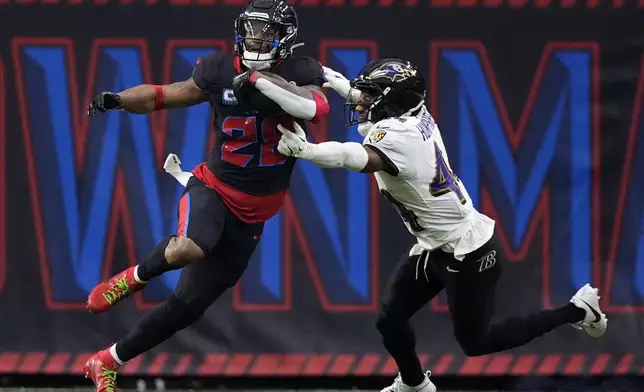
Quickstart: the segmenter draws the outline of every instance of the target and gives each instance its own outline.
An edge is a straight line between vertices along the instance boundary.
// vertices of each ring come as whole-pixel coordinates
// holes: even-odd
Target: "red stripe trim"
[[[200,163],[193,171],[194,176],[209,187],[217,191],[226,206],[241,220],[246,223],[252,224],[261,223],[266,221],[278,213],[284,203],[286,192],[285,190],[271,195],[254,195],[248,194],[231,187],[223,182],[207,167],[205,163]]]
[[[124,375],[153,375],[168,374],[179,375],[193,374],[203,376],[225,375],[234,376],[370,376],[376,375],[391,376],[399,373],[395,363],[389,356],[376,353],[358,355],[351,353],[329,354],[287,354],[265,353],[206,354],[194,369],[190,367],[194,358],[193,354],[160,353],[151,358],[149,366],[141,367],[145,360],[142,355],[124,364],[120,373]],[[467,358],[462,355],[444,354],[434,362],[429,354],[421,353],[419,358],[424,369],[431,370],[434,375],[536,375],[540,376],[561,375],[623,375],[644,371],[635,354],[629,353],[613,360],[613,354],[606,353],[590,356],[586,354],[561,355],[553,354],[542,356],[531,354],[517,356],[506,354]],[[92,353],[24,353],[6,352],[0,354],[0,373],[35,374],[81,374],[82,368]],[[457,368],[452,366],[456,359],[461,365]]]
[[[189,205],[188,195],[186,192],[181,198],[179,202],[179,215],[177,231],[177,236],[186,236],[187,222],[188,217]]]
[[[260,75],[258,72],[254,71],[250,73],[249,78],[250,83],[254,86]]]
[[[145,357],[143,354],[142,354],[126,362],[121,368],[119,372],[120,374],[127,375],[131,375],[138,374],[141,366]]]
[[[24,357],[20,366],[18,370],[19,373],[35,373],[40,371],[42,365],[46,358],[46,354],[42,353],[27,353]]]
[[[21,357],[21,354],[15,353],[2,353],[0,356],[0,373],[13,373],[16,369],[18,365],[19,361]]]
[[[513,356],[507,355],[498,354],[494,355],[492,359],[485,369],[485,374],[488,375],[495,376],[500,375],[504,375],[508,373],[510,366],[513,360]]]
[[[71,357],[71,353],[57,353],[50,356],[49,357],[47,362],[44,368],[44,373],[49,374],[59,374],[64,372],[67,364]]]
[[[535,366],[537,362],[537,355],[522,355],[517,361],[514,365],[511,371],[511,374],[516,375],[528,375],[532,373]]]
[[[354,370],[353,374],[360,376],[367,376],[374,375],[377,366],[380,361],[381,357],[379,354],[365,354],[360,361]]]
[[[224,354],[209,354],[205,356],[205,357],[203,362],[198,369],[197,372],[198,375],[217,375],[221,374],[225,364],[228,362],[228,355]]]
[[[526,0],[431,0],[429,6],[433,8],[468,9],[478,9],[482,8],[496,10],[524,8],[550,9],[571,8],[593,10],[631,8],[635,9],[644,7],[644,0],[611,0],[588,0],[584,1],[570,0],[553,1],[549,0],[535,0],[531,2]],[[127,7],[133,5],[138,5],[150,7],[163,4],[157,0],[95,0],[88,2],[81,0],[69,0],[65,2],[58,0],[0,0],[0,4],[14,4],[20,6],[30,5],[36,3],[59,7],[76,7],[81,4],[91,7],[102,7],[108,4],[117,7]],[[376,2],[369,0],[354,0],[350,1],[340,0],[300,0],[297,5],[304,8],[315,7],[329,8],[346,7],[351,8],[368,6],[372,8],[385,8],[397,4],[404,8],[418,7],[419,0],[380,0]],[[200,7],[211,7],[216,4],[218,0],[168,0],[167,5],[177,7],[195,6]],[[224,0],[220,5],[226,7],[239,7],[245,4],[246,0]]]
[[[379,372],[380,375],[385,376],[392,376],[397,374],[398,373],[398,369],[396,364],[393,358],[391,357],[387,357],[387,359],[385,363],[382,367]]]
[[[260,375],[264,376],[277,374],[281,364],[283,360],[283,355],[279,354],[260,354],[257,358],[254,364],[249,372],[252,375]]]
[[[573,355],[569,360],[566,366],[562,372],[566,375],[577,375],[581,373],[582,368],[585,361],[585,355],[580,354],[578,355]]]
[[[148,369],[147,374],[154,375],[160,375],[168,359],[168,354],[162,353],[156,355],[154,359],[152,364],[150,365]]]
[[[153,85],[153,87],[155,91],[155,110],[156,110],[165,109],[164,100],[163,86],[159,85]]]
[[[83,367],[85,364],[93,354],[94,353],[79,353],[75,358],[70,368],[67,369],[66,373],[77,374],[82,374],[83,372]]]
[[[349,354],[343,354],[336,356],[336,357],[326,375],[334,376],[338,376],[350,374],[350,370],[355,361],[355,355]]]
[[[490,357],[486,355],[487,356],[471,357],[466,358],[458,374],[465,375],[480,375],[484,368]]]
[[[622,357],[617,365],[615,372],[615,374],[619,375],[623,375],[629,373],[630,370],[634,359],[634,355],[632,354],[627,354]]]
[[[239,56],[235,56],[234,58],[233,56],[233,66],[238,73],[242,73],[243,71],[240,57]]]
[[[316,109],[315,116],[310,121],[315,124],[321,119],[327,116],[330,111],[330,105],[324,97],[318,93],[312,91],[312,95],[315,103]]]
[[[305,368],[302,374],[308,376],[319,376],[323,375],[328,363],[331,359],[331,354],[322,354],[320,355],[314,355],[310,356],[310,359]]]
[[[284,359],[278,371],[278,375],[285,376],[290,376],[297,375],[301,374],[305,362],[307,358],[307,356],[303,354],[286,354]]]
[[[443,354],[433,367],[432,370],[432,374],[441,375],[439,374],[444,374],[448,373],[450,367],[454,360],[454,356],[450,354]]]
[[[184,375],[192,360],[192,355],[190,354],[184,354],[180,359],[174,369],[172,373],[175,375],[179,376]]]
[[[589,373],[591,376],[603,374],[609,361],[611,356],[608,354],[601,354],[596,358],[589,371]]]
[[[537,375],[551,375],[555,374],[561,360],[561,356],[557,355],[549,355],[545,357],[537,371]]]
[[[229,376],[239,376],[244,375],[253,358],[252,354],[233,354],[232,358],[231,358],[230,362],[225,370],[225,374]]]

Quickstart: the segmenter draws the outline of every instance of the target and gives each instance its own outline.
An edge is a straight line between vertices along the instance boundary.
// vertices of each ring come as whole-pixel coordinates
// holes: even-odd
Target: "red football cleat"
[[[93,313],[101,313],[106,311],[115,305],[123,299],[129,297],[140,290],[145,287],[145,283],[140,283],[135,280],[134,275],[135,267],[133,266],[115,275],[107,282],[103,282],[99,284],[93,289],[88,298],[87,305],[88,310]]]
[[[114,359],[110,353],[108,348],[93,355],[86,363],[83,369],[85,376],[93,381],[96,387],[96,392],[118,392],[116,382],[117,371],[120,366]]]

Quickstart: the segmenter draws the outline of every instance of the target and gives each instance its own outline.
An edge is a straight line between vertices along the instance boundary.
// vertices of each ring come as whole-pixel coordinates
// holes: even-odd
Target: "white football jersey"
[[[380,156],[394,166],[398,174],[394,176],[382,171],[376,172],[375,175],[381,194],[393,204],[411,234],[417,237],[418,242],[411,253],[418,253],[423,249],[431,250],[439,248],[447,252],[454,253],[455,258],[462,260],[465,255],[477,249],[490,240],[494,231],[494,221],[475,209],[466,189],[458,177],[453,173],[439,129],[429,112],[424,107],[417,116],[406,116],[385,119],[374,124],[365,137],[363,144],[373,147]]]

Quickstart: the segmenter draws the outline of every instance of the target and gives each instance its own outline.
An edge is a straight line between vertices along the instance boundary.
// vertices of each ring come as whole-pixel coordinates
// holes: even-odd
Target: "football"
[[[276,103],[266,96],[256,88],[252,85],[245,93],[246,97],[242,98],[241,102],[243,102],[249,110],[256,111],[263,115],[276,115],[283,114],[284,110]]]
[[[235,90],[235,94],[240,104],[245,106],[249,111],[256,111],[263,115],[274,115],[283,114],[284,110],[277,104],[248,82],[243,82]],[[273,73],[262,71],[262,74],[269,75],[273,78],[285,81],[282,77]]]

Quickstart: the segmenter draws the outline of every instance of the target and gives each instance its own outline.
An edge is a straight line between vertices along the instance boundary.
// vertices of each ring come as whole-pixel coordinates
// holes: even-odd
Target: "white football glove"
[[[293,124],[293,132],[280,124],[277,125],[278,130],[283,133],[277,146],[277,149],[279,153],[285,156],[298,157],[305,157],[310,146],[306,139],[306,134],[300,125],[294,121]]]
[[[176,154],[170,153],[167,157],[163,167],[165,171],[174,177],[181,185],[185,187],[188,181],[193,175],[191,172],[184,172],[181,167],[181,162],[179,158]]]
[[[348,99],[350,94],[350,101],[356,103],[360,100],[360,91],[356,89],[351,88],[349,80],[345,76],[338,72],[334,70],[327,67],[323,66],[324,76],[327,82],[323,84],[323,87],[331,88],[337,92],[343,97]]]

